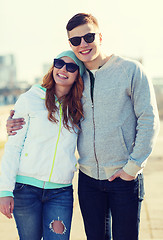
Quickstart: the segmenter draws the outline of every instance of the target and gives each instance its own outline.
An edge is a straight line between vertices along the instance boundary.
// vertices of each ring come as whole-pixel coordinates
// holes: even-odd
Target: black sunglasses
[[[69,40],[73,46],[78,46],[82,43],[81,42],[82,37],[84,39],[86,43],[92,43],[95,39],[95,34],[97,33],[87,33],[86,35],[82,36],[80,36],[69,38]]]
[[[79,66],[77,64],[73,63],[67,63],[63,60],[61,59],[54,59],[54,67],[55,67],[59,69],[61,69],[65,64],[66,66],[66,70],[69,72],[74,73],[78,68],[79,70]]]

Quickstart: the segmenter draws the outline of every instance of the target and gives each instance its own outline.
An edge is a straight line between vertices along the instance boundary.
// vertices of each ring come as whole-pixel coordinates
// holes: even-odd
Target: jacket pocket
[[[129,154],[126,144],[123,134],[122,128],[120,126],[118,129],[121,145],[122,146],[124,153],[125,153]]]
[[[129,155],[125,142],[121,128],[122,127],[118,127],[111,129],[107,129],[107,125],[106,127],[105,125],[102,133],[100,137],[98,137],[98,141],[96,141],[96,154],[98,159],[101,159],[101,162],[105,165],[107,162],[107,165],[115,165],[119,164],[117,163],[118,161],[121,167],[122,165],[122,161],[124,165],[125,161],[126,162],[129,156]]]

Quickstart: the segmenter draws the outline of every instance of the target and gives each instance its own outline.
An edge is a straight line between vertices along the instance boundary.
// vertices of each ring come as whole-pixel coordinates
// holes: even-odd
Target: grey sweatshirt
[[[99,180],[107,179],[111,176],[118,170],[122,169],[130,175],[135,176],[142,171],[152,150],[159,131],[159,119],[155,95],[152,83],[145,73],[142,66],[139,62],[113,55],[110,60],[106,63],[96,72],[93,99],[93,103],[91,99],[90,88],[90,77],[88,71],[84,74],[84,89],[82,102],[84,110],[85,118],[81,123],[81,132],[78,139],[79,164],[80,170],[89,176]]]

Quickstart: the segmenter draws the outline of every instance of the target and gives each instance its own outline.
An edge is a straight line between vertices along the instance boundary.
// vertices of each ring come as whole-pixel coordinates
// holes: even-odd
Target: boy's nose
[[[80,46],[88,46],[88,44],[84,39],[82,36]]]

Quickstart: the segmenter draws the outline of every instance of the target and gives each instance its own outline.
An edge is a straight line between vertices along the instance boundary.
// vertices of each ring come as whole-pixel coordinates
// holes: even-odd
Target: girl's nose
[[[65,63],[61,69],[64,71],[68,71],[66,69],[66,65]]]

